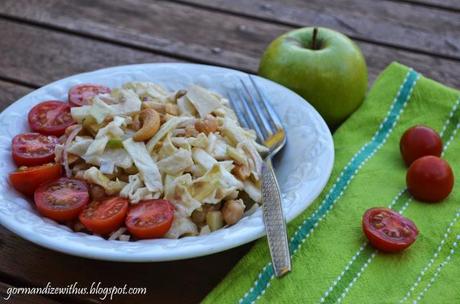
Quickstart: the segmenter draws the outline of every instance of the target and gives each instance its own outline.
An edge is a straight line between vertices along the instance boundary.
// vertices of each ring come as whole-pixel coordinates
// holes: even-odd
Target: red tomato
[[[435,130],[425,126],[419,125],[411,128],[406,131],[401,138],[400,143],[400,151],[402,155],[403,159],[407,166],[411,166],[412,162],[421,157],[429,155],[440,156],[443,148],[442,141],[440,137]]]
[[[418,233],[418,229],[412,221],[404,217],[398,213],[388,208],[371,208],[364,213],[362,221],[362,227],[365,234],[373,246],[381,251],[390,252],[395,252],[400,251],[408,247],[416,240]]]
[[[83,209],[89,202],[89,196],[88,187],[85,182],[80,180],[63,177],[46,183],[37,188],[34,194],[35,203],[39,212],[43,215],[57,221],[68,221],[77,218]]]
[[[51,135],[60,136],[64,134],[66,128],[73,124],[74,124],[73,118],[71,117],[70,110],[70,105],[65,102],[54,100],[43,102],[33,107],[28,114],[28,118],[29,124],[32,130],[39,133],[47,135]]]
[[[36,133],[23,133],[25,134],[20,134],[14,137],[12,143],[12,156],[17,166],[35,166],[40,165],[54,161],[55,153],[55,147],[58,142],[58,138],[54,136],[47,136]]]
[[[91,84],[81,84],[73,87],[69,90],[68,97],[69,103],[73,106],[80,106],[88,104],[91,99],[95,96],[99,94],[109,93],[111,92],[110,88],[101,85]]]
[[[114,197],[101,201],[95,201],[89,204],[82,212],[79,217],[80,221],[86,228],[94,233],[104,235],[114,231],[122,225],[126,217],[128,210],[128,200],[120,197]]]
[[[16,190],[20,192],[29,196],[33,195],[36,188],[42,184],[51,180],[55,180],[61,176],[61,165],[57,164],[46,164],[46,165],[24,168],[19,168],[19,170],[10,173],[9,177],[12,185]]]
[[[155,199],[149,200],[142,201],[131,207],[126,218],[125,223],[130,233],[136,237],[141,239],[162,237],[171,227],[174,216],[174,207],[168,200]]]
[[[417,200],[429,202],[437,202],[443,200],[449,195],[453,188],[454,182],[454,177],[453,172],[449,164],[443,159],[433,156],[425,156],[412,163],[407,172],[406,179],[407,187],[409,191]]]

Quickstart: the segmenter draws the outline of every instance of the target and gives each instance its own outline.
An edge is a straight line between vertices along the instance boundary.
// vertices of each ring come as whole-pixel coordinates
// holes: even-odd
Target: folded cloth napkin
[[[205,298],[204,303],[411,303],[460,303],[460,227],[460,136],[457,132],[460,126],[460,93],[424,77],[412,69],[393,62],[378,78],[363,104],[335,133],[334,138],[336,157],[333,173],[324,191],[306,211],[288,225],[290,250],[292,258],[292,272],[280,279],[274,278],[266,238],[259,240],[223,281]],[[439,132],[443,140],[444,148],[443,157],[451,164],[454,174],[458,177],[451,195],[441,203],[430,204],[417,201],[408,194],[405,181],[406,169],[399,152],[399,140],[405,130],[416,124],[428,125]],[[392,207],[415,222],[420,231],[417,241],[408,249],[400,253],[388,254],[377,251],[368,244],[361,228],[362,215],[369,207]]]

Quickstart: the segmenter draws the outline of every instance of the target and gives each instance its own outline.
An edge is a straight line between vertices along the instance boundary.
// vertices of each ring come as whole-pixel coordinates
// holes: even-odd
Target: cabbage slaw
[[[131,204],[136,204],[141,200],[161,198],[169,200],[176,207],[173,223],[165,237],[176,238],[187,235],[204,234],[238,222],[244,214],[254,211],[261,203],[260,181],[262,162],[260,154],[267,149],[256,142],[255,131],[241,128],[227,100],[218,94],[196,85],[171,93],[158,84],[147,82],[130,82],[108,93],[95,96],[88,105],[71,108],[71,115],[78,124],[68,136],[65,144],[56,150],[64,164],[67,175],[83,179],[96,189],[108,196],[119,196],[128,198]],[[160,115],[160,125],[153,135],[145,140],[134,140],[135,135],[143,127],[142,113],[147,109],[152,109]]]

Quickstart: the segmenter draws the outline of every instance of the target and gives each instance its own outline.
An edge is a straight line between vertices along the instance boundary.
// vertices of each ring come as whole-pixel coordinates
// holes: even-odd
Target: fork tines
[[[282,129],[281,121],[269,102],[267,98],[257,84],[255,79],[250,75],[248,75],[251,85],[246,84],[241,78],[239,80],[244,90],[237,89],[236,92],[238,92],[239,98],[230,98],[230,102],[240,122],[243,127],[255,130],[258,138],[261,143],[263,143],[275,134],[278,130]],[[254,88],[251,91],[250,87]]]

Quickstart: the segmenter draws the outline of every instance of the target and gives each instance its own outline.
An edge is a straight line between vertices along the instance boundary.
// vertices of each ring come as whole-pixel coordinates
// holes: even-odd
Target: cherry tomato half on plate
[[[449,164],[443,159],[433,156],[426,156],[416,160],[409,168],[407,172],[406,179],[407,187],[409,191],[417,200],[429,202],[438,202],[446,198],[451,193],[454,183],[454,177],[453,172]]]
[[[126,226],[130,233],[134,236],[141,239],[162,237],[171,227],[174,216],[174,206],[169,201],[160,199],[155,199],[151,200],[144,200],[131,207],[125,221]]]
[[[37,188],[34,194],[35,203],[39,212],[43,215],[57,221],[67,221],[77,218],[83,209],[89,202],[89,197],[88,186],[85,182],[80,180],[63,177],[46,183]]]
[[[58,143],[58,138],[54,136],[47,136],[36,133],[23,133],[14,137],[12,141],[12,156],[17,166],[36,166],[51,162],[53,162],[55,157],[55,148]]]
[[[45,165],[30,167],[21,167],[16,171],[10,173],[9,178],[12,185],[16,190],[20,192],[29,196],[33,196],[35,189],[42,184],[49,181],[54,180],[60,177],[62,173],[61,165],[57,164],[45,164]]]
[[[111,92],[110,88],[101,85],[93,84],[81,84],[73,87],[69,90],[68,97],[69,103],[73,106],[78,106],[87,105],[91,99],[95,96],[99,94],[109,93]]]
[[[436,131],[426,126],[420,125],[412,127],[405,132],[401,138],[400,143],[400,151],[402,155],[403,159],[407,166],[409,166],[417,159],[424,156],[431,155],[436,156],[440,156],[442,152],[442,141],[440,137]]]
[[[371,208],[364,213],[362,221],[362,228],[370,243],[376,248],[382,251],[389,252],[398,252],[408,247],[416,240],[418,233],[418,229],[412,221],[404,217],[398,213],[388,208]]]
[[[96,234],[105,235],[114,231],[122,225],[126,217],[128,210],[128,205],[129,203],[127,199],[119,197],[113,197],[100,201],[95,201],[86,206],[86,207],[79,216],[80,222],[89,230]]]
[[[51,135],[60,136],[64,134],[66,128],[75,123],[70,113],[70,105],[64,102],[55,100],[43,102],[33,107],[28,114],[28,118],[29,124],[32,130],[39,133],[47,135]]]

